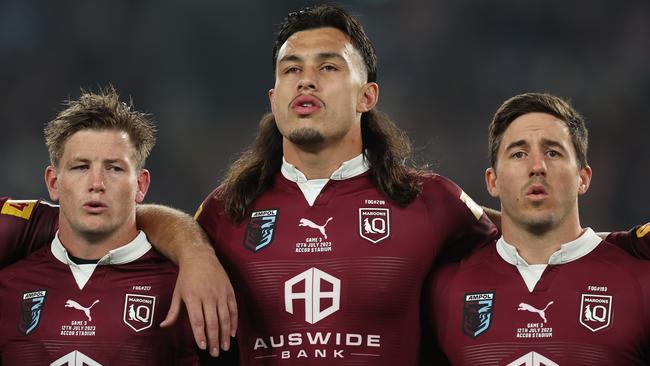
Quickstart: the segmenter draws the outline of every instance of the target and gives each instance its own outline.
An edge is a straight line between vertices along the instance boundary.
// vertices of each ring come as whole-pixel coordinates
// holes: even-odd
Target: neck
[[[285,160],[289,163],[293,165],[305,175],[307,179],[327,179],[331,177],[332,173],[338,169],[345,161],[352,159],[362,153],[362,144],[360,136],[356,139],[352,140],[348,139],[337,144],[329,144],[326,146],[315,146],[305,147],[294,144],[285,138],[283,140],[283,152]]]
[[[580,225],[579,218],[576,212],[576,215],[572,215],[560,224],[552,227],[538,230],[529,226],[524,226],[504,213],[502,217],[502,232],[504,240],[509,244],[514,246],[517,250],[519,255],[529,264],[547,264],[552,254],[560,249],[561,245],[572,241],[576,239],[581,235],[583,231]]]
[[[134,219],[132,225],[124,225],[119,229],[110,233],[99,233],[81,232],[77,230],[73,230],[67,222],[60,216],[59,237],[61,243],[69,254],[80,259],[91,260],[100,259],[111,251],[127,244],[136,238],[138,234]]]

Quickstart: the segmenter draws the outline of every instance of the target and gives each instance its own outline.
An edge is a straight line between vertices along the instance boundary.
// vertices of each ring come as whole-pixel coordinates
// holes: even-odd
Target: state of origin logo
[[[279,357],[283,359],[330,358],[372,357],[376,359],[380,347],[381,335],[376,335],[331,331],[322,331],[323,327],[318,327],[319,331],[309,331],[310,326],[306,326],[300,331],[290,333],[257,338],[253,348],[257,359],[272,357]],[[284,283],[284,308],[287,313],[292,314],[302,305],[304,306],[304,321],[310,325],[316,324],[340,310],[341,296],[341,280],[319,269],[313,267],[291,278]],[[375,350],[368,353],[368,349]]]

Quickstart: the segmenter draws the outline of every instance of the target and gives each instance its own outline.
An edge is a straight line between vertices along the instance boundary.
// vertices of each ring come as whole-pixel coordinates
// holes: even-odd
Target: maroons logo
[[[273,240],[279,213],[279,210],[275,209],[268,209],[270,210],[255,211],[251,213],[251,217],[249,221],[244,239],[244,247],[254,252],[256,252],[270,245]]]
[[[480,293],[466,294],[465,296],[463,314],[463,322],[462,327],[464,334],[472,338],[475,338],[484,333],[490,328],[492,321],[495,293]]]
[[[580,324],[593,332],[595,332],[607,328],[611,323],[612,304],[613,300],[612,296],[608,295],[581,294],[581,300],[579,320]]]
[[[359,208],[359,233],[361,237],[375,244],[389,237],[390,235],[390,210],[386,208]]]
[[[40,290],[36,291],[28,292],[23,293],[22,298],[20,316],[18,327],[19,331],[25,335],[27,335],[34,331],[40,323],[41,315],[46,297],[47,290]]]

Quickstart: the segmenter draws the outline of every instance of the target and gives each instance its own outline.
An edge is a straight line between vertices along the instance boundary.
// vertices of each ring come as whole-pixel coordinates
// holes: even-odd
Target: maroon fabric
[[[28,204],[9,201],[7,197],[0,197],[0,212],[5,212],[0,214],[0,269],[22,258],[24,258],[30,253],[49,245],[55,234],[58,227],[58,207],[53,207],[40,201],[30,201]],[[13,214],[5,213],[10,210]]]
[[[421,329],[420,310],[422,285],[441,249],[449,245],[477,245],[495,239],[496,230],[484,215],[479,221],[460,199],[461,191],[454,183],[438,175],[425,178],[422,194],[406,207],[397,206],[386,198],[367,175],[341,181],[329,180],[311,208],[296,184],[278,174],[274,186],[255,202],[246,220],[236,225],[224,216],[222,206],[213,193],[204,202],[197,218],[212,239],[219,257],[229,273],[237,294],[240,316],[238,340],[242,365],[360,365],[417,365]],[[272,230],[272,241],[267,242]]]
[[[483,248],[461,263],[446,266],[434,276],[426,309],[435,332],[435,337],[453,365],[618,365],[648,365],[650,318],[650,262],[636,259],[610,243],[601,242],[597,248],[582,258],[565,264],[548,266],[531,294],[527,288],[516,267],[505,262],[498,254],[494,244]],[[479,305],[476,300],[479,296],[484,299],[493,297]],[[435,349],[434,340],[428,349]],[[489,316],[489,327],[484,323]]]
[[[650,259],[650,223],[637,226],[628,231],[618,232],[613,232],[608,235],[606,240],[620,247],[634,256],[643,259]]]
[[[0,349],[2,365],[115,365],[119,366],[134,365],[198,365],[192,334],[186,315],[182,316],[173,328],[161,329],[159,324],[167,313],[177,273],[176,267],[153,250],[134,262],[121,265],[98,266],[83,290],[79,289],[68,266],[56,260],[48,246],[32,254],[28,258],[0,271]],[[44,301],[40,307],[32,301],[44,296]],[[88,311],[76,307],[71,301],[84,308]]]

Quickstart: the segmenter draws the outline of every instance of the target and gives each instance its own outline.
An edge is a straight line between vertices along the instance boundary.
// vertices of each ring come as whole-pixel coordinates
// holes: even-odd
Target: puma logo
[[[299,226],[305,226],[319,230],[325,239],[327,239],[327,234],[326,236],[325,228],[329,222],[334,218],[331,217],[327,219],[327,221],[322,225],[318,225],[316,224],[312,221],[308,219],[302,218],[300,219]]]
[[[96,300],[88,307],[87,308],[80,305],[80,304],[73,300],[67,300],[65,306],[66,307],[68,307],[76,309],[84,312],[88,319],[88,321],[92,321],[90,310],[95,304],[99,302],[99,300]]]
[[[524,303],[520,303],[517,310],[523,311],[527,311],[535,313],[537,313],[543,320],[545,324],[547,321],[545,314],[546,309],[555,302],[551,301],[541,310],[537,309],[534,307],[528,304]]]

